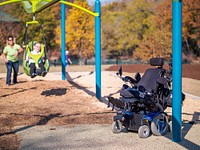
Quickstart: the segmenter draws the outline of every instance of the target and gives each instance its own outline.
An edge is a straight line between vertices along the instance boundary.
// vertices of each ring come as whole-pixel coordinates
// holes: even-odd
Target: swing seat
[[[44,77],[47,73],[49,70],[50,66],[49,61],[46,57],[45,48],[44,44],[39,44],[41,45],[40,50],[41,48],[41,52],[40,54],[36,54],[36,55],[31,54],[32,49],[33,51],[33,46],[36,42],[37,41],[32,41],[30,42],[26,45],[26,47],[24,52],[23,61],[23,68],[25,73],[29,76],[31,76],[30,72],[30,68],[29,63],[30,62],[26,61],[27,56],[28,56],[35,61],[36,71],[35,70],[36,75],[42,76]],[[42,57],[45,59],[44,62],[44,67],[46,71],[47,72],[42,72],[41,69],[38,64],[39,59],[43,58]]]

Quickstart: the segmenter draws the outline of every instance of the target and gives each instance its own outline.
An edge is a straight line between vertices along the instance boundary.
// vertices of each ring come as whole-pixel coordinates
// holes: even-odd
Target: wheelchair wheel
[[[120,133],[122,130],[122,125],[121,121],[117,120],[118,121],[114,121],[112,124],[112,132],[115,133]]]
[[[166,131],[167,133],[169,127],[168,123],[168,119],[166,115],[164,113],[160,113],[160,114],[153,118],[152,122],[151,123],[151,130],[154,135],[161,136],[165,134],[166,134]]]
[[[149,137],[150,133],[150,129],[149,126],[145,125],[141,125],[143,126],[140,126],[138,130],[138,134],[140,138],[145,138]]]
[[[172,132],[172,121],[169,121],[169,131]]]

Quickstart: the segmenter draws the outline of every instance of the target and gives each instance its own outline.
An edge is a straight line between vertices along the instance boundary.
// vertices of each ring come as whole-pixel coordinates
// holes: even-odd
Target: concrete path
[[[57,127],[43,126],[36,126],[16,133],[22,138],[20,150],[77,150],[136,150],[158,150],[162,149],[167,150],[182,150],[186,149],[193,150],[200,150],[200,138],[199,133],[200,129],[200,125],[194,124],[195,125],[189,124],[183,124],[183,139],[181,143],[172,142],[171,137],[171,132],[164,136],[156,136],[152,135],[146,139],[141,139],[136,132],[132,132],[116,134],[113,134],[111,130],[111,125],[85,125],[72,127],[62,126]]]

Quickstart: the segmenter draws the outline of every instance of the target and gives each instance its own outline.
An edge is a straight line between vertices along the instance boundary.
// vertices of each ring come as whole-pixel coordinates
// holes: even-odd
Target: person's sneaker
[[[41,73],[42,77],[45,77],[47,73],[48,72],[44,71]]]
[[[6,84],[6,86],[10,86],[10,84]]]
[[[18,84],[20,82],[16,81],[18,82],[13,82],[13,84]]]
[[[36,72],[35,74],[34,72],[31,76],[31,78],[33,78],[37,76]]]

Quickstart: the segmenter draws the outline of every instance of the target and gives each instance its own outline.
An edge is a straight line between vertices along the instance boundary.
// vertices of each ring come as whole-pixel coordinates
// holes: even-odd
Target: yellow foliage
[[[73,55],[79,55],[80,58],[91,58],[94,54],[94,17],[88,14],[83,11],[76,8],[71,8],[69,11],[67,18],[67,31],[66,35],[67,39],[67,46]],[[89,9],[89,7],[86,1],[75,1],[75,5],[76,4],[83,7],[87,9]]]

